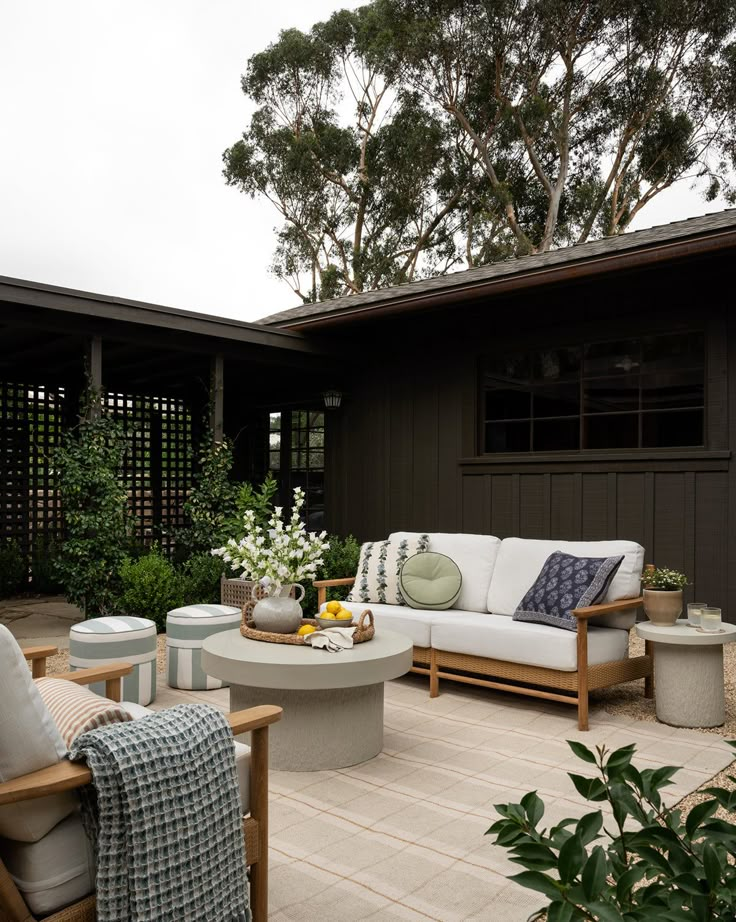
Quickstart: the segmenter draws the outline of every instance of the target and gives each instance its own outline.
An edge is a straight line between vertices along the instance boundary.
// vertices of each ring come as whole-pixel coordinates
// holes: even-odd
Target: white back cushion
[[[501,544],[501,540],[495,536],[457,533],[429,533],[429,550],[449,557],[457,564],[462,576],[462,586],[460,595],[452,607],[456,610],[486,612],[488,592]],[[414,533],[397,532],[391,535],[392,539],[396,537],[414,536]]]
[[[638,597],[645,550],[638,543],[622,540],[600,541],[568,541],[507,538],[502,541],[487,598],[488,611],[498,614],[511,616],[528,590],[533,584],[550,554],[559,551],[576,556],[599,557],[603,558],[623,554],[624,558],[613,580],[603,601]]]
[[[0,625],[0,781],[11,780],[21,775],[53,765],[66,756],[66,747],[33,681],[27,664],[17,643],[7,627]],[[17,841],[36,842],[78,806],[78,800],[71,792],[33,800],[22,804],[0,807],[0,835]]]

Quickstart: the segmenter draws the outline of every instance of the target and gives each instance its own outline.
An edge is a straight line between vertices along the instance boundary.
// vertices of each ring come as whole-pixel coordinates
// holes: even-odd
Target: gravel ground
[[[642,692],[642,680],[591,693],[591,706],[601,706],[611,714],[618,714],[639,720],[656,721],[654,700],[644,698]],[[727,739],[736,739],[736,644],[724,645],[724,665],[726,700],[726,721],[723,727],[707,729],[701,731],[720,735]],[[48,659],[48,675],[57,674],[68,670],[68,650]],[[166,638],[163,633],[157,636],[157,665],[159,673],[165,671],[166,661]],[[706,786],[732,787],[727,776],[736,772],[734,764],[714,777]],[[700,790],[683,799],[678,806],[687,810],[707,797]],[[631,632],[630,652],[633,657],[644,653],[644,642]]]

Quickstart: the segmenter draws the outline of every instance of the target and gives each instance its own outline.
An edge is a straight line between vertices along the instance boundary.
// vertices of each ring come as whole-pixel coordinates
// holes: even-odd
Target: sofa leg
[[[650,699],[654,698],[654,665],[653,650],[651,641],[647,640],[645,643],[645,654],[650,657],[651,667],[650,673],[645,677],[644,690],[645,698]]]
[[[439,686],[438,667],[436,659],[436,654],[434,649],[431,649],[430,656],[430,698],[436,698],[439,694]]]
[[[587,620],[580,619],[577,626],[577,687],[578,709],[578,729],[585,732],[589,729],[588,718],[588,660],[587,637]]]

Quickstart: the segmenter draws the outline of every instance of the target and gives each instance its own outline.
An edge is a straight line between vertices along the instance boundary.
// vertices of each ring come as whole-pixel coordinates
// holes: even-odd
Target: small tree
[[[100,395],[89,389],[83,402],[81,420],[77,427],[64,433],[61,444],[54,453],[53,460],[65,524],[65,535],[55,562],[55,569],[68,601],[79,606],[86,617],[102,615],[112,607],[115,581],[129,540],[126,490],[122,484],[123,462],[127,446],[123,427],[105,412]]]

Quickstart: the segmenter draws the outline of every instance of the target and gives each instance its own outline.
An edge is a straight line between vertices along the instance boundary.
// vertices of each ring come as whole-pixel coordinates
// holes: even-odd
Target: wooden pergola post
[[[99,416],[100,412],[100,406],[98,402],[102,397],[102,340],[100,335],[94,335],[87,341],[87,361],[89,377],[89,383],[95,398],[89,407],[88,412],[89,418],[95,418]]]
[[[214,442],[219,443],[223,441],[224,435],[223,413],[224,409],[224,359],[222,353],[217,353],[212,357],[211,364],[210,399],[210,427]]]

